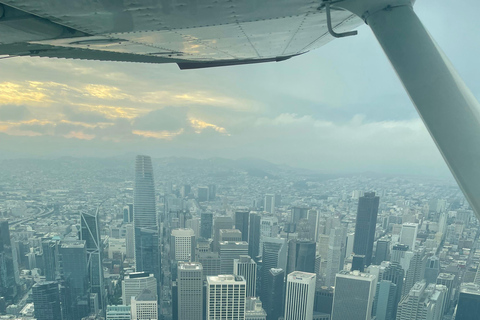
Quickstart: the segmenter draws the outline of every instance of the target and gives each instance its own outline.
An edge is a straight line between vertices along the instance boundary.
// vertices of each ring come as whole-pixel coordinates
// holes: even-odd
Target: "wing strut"
[[[411,2],[402,0],[348,0],[334,4],[348,10],[363,18],[365,22],[369,25],[397,73],[412,101],[456,180],[477,216],[480,220],[480,105],[423,25],[413,10]]]

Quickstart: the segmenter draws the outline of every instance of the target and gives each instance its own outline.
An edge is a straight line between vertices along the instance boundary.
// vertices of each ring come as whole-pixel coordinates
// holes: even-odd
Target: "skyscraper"
[[[264,197],[264,206],[263,204],[264,211],[269,213],[273,214],[275,210],[275,195],[273,194],[266,194]]]
[[[205,280],[207,276],[216,276],[221,274],[221,261],[218,253],[216,252],[202,252],[197,254],[197,262],[201,263],[203,268],[203,272],[204,280]]]
[[[33,285],[32,290],[32,296],[34,305],[35,315],[36,320],[56,320],[62,318],[60,304],[60,300],[58,282],[49,281],[47,282],[40,282]]]
[[[286,239],[278,238],[265,238],[264,240],[263,247],[264,251],[262,259],[261,280],[262,285],[261,288],[261,294],[260,296],[262,301],[265,301],[270,293],[264,285],[265,280],[268,276],[268,274],[272,268],[279,268],[286,271],[287,253],[287,248]]]
[[[269,237],[277,237],[278,231],[278,218],[274,216],[262,216],[260,222],[260,240],[259,255],[263,255],[263,244],[264,238]]]
[[[336,277],[334,298],[333,303],[332,320],[343,320],[347,319],[352,320],[370,320],[375,293],[377,280],[375,275],[354,271],[350,272],[346,271],[340,271]]]
[[[334,292],[334,288],[325,286],[319,287],[317,285],[315,293],[314,311],[317,312],[324,314],[328,314],[328,316],[330,316],[332,312],[333,300]]]
[[[242,241],[242,234],[240,230],[236,229],[220,229],[219,234],[219,241]]]
[[[410,250],[413,251],[415,250],[415,245],[417,236],[418,228],[418,224],[416,223],[403,223],[400,235],[400,243],[404,244],[409,246]]]
[[[207,319],[212,320],[245,320],[246,289],[246,283],[243,277],[230,275],[220,275],[207,277],[207,295],[206,299]]]
[[[367,266],[371,264],[377,217],[379,202],[379,197],[375,196],[375,192],[367,192],[361,197],[359,199],[356,222],[353,252],[358,255],[365,255],[365,262]]]
[[[436,283],[437,278],[440,272],[440,267],[439,258],[436,256],[432,256],[427,259],[425,270],[424,277],[427,283],[428,284],[432,283]]]
[[[144,289],[138,296],[132,297],[131,302],[131,314],[132,320],[146,320],[144,319],[153,320],[158,320],[158,312],[157,295],[150,290]]]
[[[299,271],[295,271],[287,275],[286,293],[285,296],[285,309],[284,320],[308,320],[313,318],[314,301],[315,295],[316,275],[312,273],[301,272]]]
[[[202,238],[206,239],[210,239],[212,236],[213,218],[213,214],[209,212],[202,212],[201,217],[200,234]]]
[[[256,297],[247,297],[246,300],[246,307],[245,320],[266,320],[266,313],[262,306],[262,302]]]
[[[151,158],[149,156],[141,155],[136,156],[135,171],[134,200],[133,206],[134,214],[134,222],[135,228],[140,228],[157,229],[157,222],[155,198],[154,178]]]
[[[260,228],[261,216],[255,213],[250,213],[249,218],[249,230],[248,234],[249,252],[249,256],[250,256],[254,259],[256,259],[258,255],[259,257],[260,234]]]
[[[86,245],[88,268],[90,291],[92,293],[96,293],[98,298],[98,304],[104,311],[106,307],[103,267],[102,265],[103,257],[102,258],[103,250],[100,234],[99,220],[98,215],[99,214],[98,209],[94,212],[88,213],[83,211],[80,216],[81,220],[81,231],[80,236],[81,240],[85,240]]]
[[[86,244],[86,240],[64,240],[59,243],[58,251],[60,263],[62,267],[61,270],[62,277],[64,280],[65,288],[65,292],[64,296],[66,305],[64,309],[65,314],[68,318],[73,320],[80,319],[88,314],[88,282],[89,282]]]
[[[7,301],[12,301],[17,294],[17,287],[16,272],[18,275],[18,269],[15,263],[14,259],[13,248],[11,243],[8,220],[3,220],[3,218],[0,222],[0,291],[0,296],[5,297]]]
[[[57,241],[51,240],[43,240],[42,243],[42,254],[44,266],[44,274],[46,281],[52,281],[56,280],[57,266],[59,266],[57,259],[58,252],[57,245]]]
[[[377,283],[376,295],[374,302],[372,316],[376,316],[376,320],[386,320],[395,319],[394,315],[396,300],[397,286],[389,280],[382,280]]]
[[[284,283],[285,273],[283,269],[279,268],[272,268],[267,271],[262,281],[262,288],[264,292],[269,292],[262,299],[263,307],[267,313],[267,320],[278,320],[279,317],[283,315],[284,307],[283,309],[284,297]]]
[[[396,320],[409,320],[413,319],[420,320],[441,320],[443,317],[444,303],[447,290],[446,286],[433,284],[427,285],[423,279],[422,281],[415,283],[407,295],[403,297],[398,306],[398,310]]]
[[[299,222],[302,219],[307,218],[309,207],[297,206],[291,209],[291,222],[295,224]]]
[[[172,259],[178,261],[184,261],[189,262],[194,260],[195,254],[195,237],[193,229],[175,229],[171,231],[171,243],[170,241]]]
[[[156,295],[157,293],[157,281],[153,274],[149,274],[145,272],[138,272],[125,275],[124,279],[122,282],[122,300],[124,305],[130,305],[131,301],[131,297],[137,296],[145,289],[149,290]]]
[[[248,243],[241,241],[223,241],[219,242],[220,246],[220,254],[221,270],[221,274],[233,274],[234,264],[234,259],[238,259],[242,255],[248,255]]]
[[[374,262],[376,265],[380,265],[382,261],[387,261],[389,260],[390,252],[390,241],[386,239],[380,239],[377,241],[376,248]]]
[[[153,170],[151,159],[149,156],[139,155],[136,157],[135,170],[134,198],[133,208],[134,212],[135,252],[136,272],[143,271],[154,274],[158,280],[160,277],[160,262],[158,232],[158,225],[156,211],[155,194]]]
[[[231,217],[223,216],[222,216],[215,217],[213,229],[214,227],[214,234],[213,251],[215,252],[219,252],[220,231],[222,229],[232,229],[233,227],[233,221]]]
[[[294,271],[301,271],[309,273],[315,273],[316,242],[315,241],[291,239],[288,244],[287,272],[288,275]]]
[[[248,242],[249,236],[248,230],[249,226],[249,211],[244,210],[240,211],[240,210],[235,212],[235,229],[240,230],[242,234],[242,239],[240,240]]]
[[[411,256],[410,261],[405,264],[409,266],[406,268],[404,285],[403,286],[403,291],[402,296],[407,295],[415,283],[420,281],[424,278],[424,274],[426,262],[425,249],[424,247],[420,247],[415,250]],[[410,251],[406,252],[412,254]]]
[[[197,197],[199,202],[204,202],[209,200],[209,190],[208,186],[199,186],[197,189]]]
[[[325,286],[333,286],[335,282],[335,278],[337,273],[343,268],[343,258],[342,245],[343,237],[345,233],[345,229],[341,227],[336,227],[338,228],[331,229],[329,237],[327,259],[326,273],[325,280]]]
[[[446,273],[440,273],[438,277],[437,276],[436,284],[442,285],[446,286],[447,290],[446,294],[445,311],[446,312],[448,312],[452,306],[454,298],[454,290],[456,287],[455,283],[456,277],[454,274]]]
[[[234,259],[234,267],[233,274],[239,276],[243,276],[246,282],[246,297],[256,297],[256,291],[257,269],[257,264],[252,260],[250,256],[246,255],[240,255],[238,259]]]
[[[202,320],[203,312],[203,269],[201,264],[193,262],[194,263],[179,263],[178,266],[177,278],[178,310],[178,320]]]
[[[472,283],[463,283],[460,288],[460,292],[456,309],[455,314],[455,320],[477,320],[480,313],[480,285]]]

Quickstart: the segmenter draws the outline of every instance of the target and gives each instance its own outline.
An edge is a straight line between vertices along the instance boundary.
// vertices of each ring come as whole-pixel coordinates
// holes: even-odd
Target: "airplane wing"
[[[322,46],[334,38],[328,33],[325,9],[318,1],[302,0],[115,0],[0,0],[0,56],[34,56],[93,60],[153,63],[177,63],[183,69],[210,67],[284,60]],[[348,11],[338,8],[332,12],[332,24],[337,32],[350,31],[364,22]]]

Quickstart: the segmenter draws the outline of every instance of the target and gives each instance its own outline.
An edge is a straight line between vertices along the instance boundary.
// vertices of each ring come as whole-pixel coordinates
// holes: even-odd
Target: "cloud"
[[[108,120],[104,113],[99,112],[90,110],[86,108],[73,106],[63,106],[63,112],[67,120],[78,122],[91,123],[108,122]]]
[[[4,106],[0,106],[0,121],[17,121],[31,119],[32,115],[30,111],[26,106],[22,105],[2,105]]]
[[[189,124],[187,117],[187,109],[178,107],[166,107],[161,109],[155,110],[148,113],[135,119],[133,123],[133,128],[139,130],[160,132],[161,131],[177,131],[181,129],[185,129]]]

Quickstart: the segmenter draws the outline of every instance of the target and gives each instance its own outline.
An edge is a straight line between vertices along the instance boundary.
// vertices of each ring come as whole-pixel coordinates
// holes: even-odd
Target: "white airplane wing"
[[[328,32],[325,8],[320,6],[320,2],[308,0],[121,0],[0,0],[3,5],[0,11],[0,55],[17,56],[32,56],[100,60],[157,63],[178,63],[181,68],[197,68],[284,60],[322,46],[334,38]],[[332,24],[337,32],[351,31],[362,23],[361,19],[343,9],[332,10]]]

